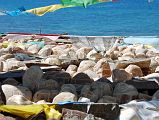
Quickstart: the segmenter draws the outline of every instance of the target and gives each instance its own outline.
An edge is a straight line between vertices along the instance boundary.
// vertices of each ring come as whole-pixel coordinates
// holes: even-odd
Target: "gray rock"
[[[87,74],[83,73],[79,73],[77,74],[72,78],[71,83],[74,84],[86,84],[94,82],[93,81]]]
[[[116,103],[116,98],[111,96],[104,96],[98,100],[98,103]]]
[[[49,80],[45,80],[39,81],[36,83],[35,89],[36,91],[39,90],[44,89],[51,90],[55,89],[53,90],[58,89],[59,89],[59,85],[57,81],[50,79]]]
[[[77,95],[76,88],[73,84],[65,84],[61,87],[61,91],[59,92],[69,92],[74,94]]]
[[[60,93],[56,96],[54,97],[53,102],[55,104],[59,103],[60,102],[69,102],[67,101],[73,102],[77,102],[77,96],[76,95],[69,92],[62,92]]]
[[[113,81],[117,81],[115,82],[119,81],[122,82],[120,81],[124,81],[131,80],[132,79],[132,75],[125,71],[126,70],[118,69],[114,69],[112,72],[112,77]]]
[[[23,80],[22,83],[23,81],[23,86],[27,87],[31,90],[34,91],[36,87],[36,83],[42,79],[43,73],[43,72],[39,66],[31,66],[27,71],[26,69],[25,75],[24,73],[22,80]]]

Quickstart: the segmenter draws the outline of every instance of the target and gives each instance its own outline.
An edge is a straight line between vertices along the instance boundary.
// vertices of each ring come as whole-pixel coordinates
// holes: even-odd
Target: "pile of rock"
[[[107,51],[105,55],[103,55],[104,53],[96,51],[90,47],[83,47],[79,49],[71,44],[66,44],[60,45],[50,44],[43,47],[36,45],[27,44],[24,46],[8,46],[6,49],[1,46],[0,53],[0,72],[6,72],[12,70],[22,69],[26,71],[22,79],[22,83],[20,83],[16,80],[12,78],[8,78],[2,82],[2,91],[4,92],[7,104],[25,104],[40,103],[39,101],[43,100],[46,102],[51,102],[55,103],[66,100],[73,101],[77,101],[80,99],[88,98],[92,102],[112,102],[125,103],[133,99],[143,99],[143,98],[147,100],[152,98],[151,96],[139,93],[135,87],[124,83],[125,81],[129,81],[136,77],[137,77],[143,80],[147,80],[153,78],[158,80],[159,74],[159,54],[141,45],[116,46]],[[62,71],[48,71],[44,73],[39,66],[33,66],[28,69],[26,66],[26,60],[28,61],[34,62],[38,60],[39,63],[43,63],[54,66],[58,66],[62,68]],[[120,82],[114,86],[111,82]]]

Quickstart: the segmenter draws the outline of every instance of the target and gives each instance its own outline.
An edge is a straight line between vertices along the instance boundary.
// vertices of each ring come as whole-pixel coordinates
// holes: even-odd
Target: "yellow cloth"
[[[54,109],[55,107],[55,105],[50,106],[46,105],[0,105],[0,111],[1,111],[13,114],[14,115],[16,115],[26,119],[34,115],[36,115],[44,111],[46,116],[46,118],[47,120],[51,119],[60,120],[62,116],[63,115]]]
[[[53,12],[60,9],[70,7],[74,7],[72,5],[64,6],[61,4],[54,4],[56,5],[52,5],[43,7],[35,8],[28,10],[24,11],[26,12],[34,14],[38,16],[40,16],[44,15],[44,14],[49,12]]]

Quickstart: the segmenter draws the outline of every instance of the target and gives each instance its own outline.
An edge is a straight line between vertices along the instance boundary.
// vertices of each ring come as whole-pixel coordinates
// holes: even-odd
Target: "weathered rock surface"
[[[52,65],[61,65],[61,61],[57,58],[50,58],[52,57],[48,58],[45,60],[45,63]]]
[[[42,48],[38,53],[38,55],[44,57],[48,57],[50,54],[51,56],[52,50],[51,48]]]
[[[77,58],[83,60],[81,59],[85,59],[87,55],[92,49],[91,47],[83,47],[79,49],[76,51]]]
[[[65,84],[61,87],[61,91],[59,92],[69,92],[74,94],[77,95],[76,88],[73,84]]]
[[[0,84],[0,106],[2,104],[6,104],[6,98],[4,93],[1,87],[1,82]]]
[[[152,99],[159,99],[159,90],[157,90],[153,95]]]
[[[26,50],[29,52],[33,53],[34,54],[39,53],[37,52],[41,49],[40,48],[39,46],[35,44],[35,45],[28,46],[30,47]]]
[[[111,96],[104,96],[98,100],[98,103],[116,103],[116,98]]]

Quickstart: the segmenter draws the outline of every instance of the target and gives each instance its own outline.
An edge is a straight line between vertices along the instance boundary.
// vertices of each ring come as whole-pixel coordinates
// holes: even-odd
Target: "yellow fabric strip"
[[[25,11],[25,12],[34,14],[38,16],[42,16],[46,13],[51,12],[53,12],[60,9],[70,7],[75,7],[71,5],[65,6],[61,4],[54,4],[56,5],[52,5],[43,7],[35,8],[28,10]]]

